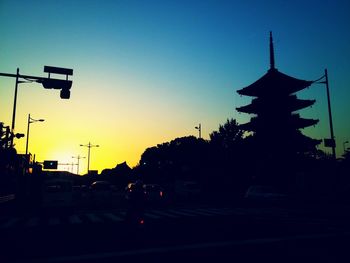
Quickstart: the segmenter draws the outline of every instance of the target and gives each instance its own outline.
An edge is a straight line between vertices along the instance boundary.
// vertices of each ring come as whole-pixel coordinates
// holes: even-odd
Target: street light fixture
[[[85,145],[81,144],[79,144],[81,145],[79,146],[88,147],[88,161],[87,174],[89,174],[90,158],[90,149],[93,147],[99,147],[99,145],[92,145],[89,141],[89,143]]]
[[[201,139],[201,123],[199,123],[199,125],[194,128],[197,129],[198,129],[199,133],[199,139]]]
[[[71,157],[77,159],[77,175],[79,175],[79,161],[80,159],[84,159],[86,157],[82,157],[79,155],[77,156],[73,156]]]
[[[343,146],[344,156],[346,153],[345,144],[349,143],[349,141],[345,141],[344,143],[343,141]]]
[[[27,157],[28,152],[29,138],[30,124],[36,122],[43,122],[46,120],[42,119],[35,119],[31,118],[30,114],[28,114],[28,118],[27,131],[26,146],[26,153],[25,153]]]
[[[12,77],[16,78],[15,85],[14,101],[12,118],[11,133],[14,134],[15,126],[16,107],[17,101],[17,97],[18,83],[33,82],[41,83],[45,89],[61,89],[60,96],[63,99],[70,99],[70,89],[72,85],[72,81],[68,80],[68,76],[73,76],[73,69],[61,68],[56,67],[44,66],[44,72],[48,73],[48,78],[42,77],[33,76],[25,75],[19,75],[19,68],[17,68],[16,74],[4,73],[0,73],[0,76],[8,77]],[[56,74],[66,75],[66,80],[50,78],[50,75],[51,73]],[[11,147],[13,147],[13,137],[11,140]],[[18,79],[24,79],[24,81]]]

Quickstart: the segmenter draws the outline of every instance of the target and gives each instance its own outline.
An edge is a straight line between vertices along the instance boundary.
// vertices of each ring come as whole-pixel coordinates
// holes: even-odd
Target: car
[[[73,185],[72,181],[64,179],[52,179],[48,180],[44,183],[42,199],[42,206],[45,208],[58,207],[62,207],[62,208],[66,207],[70,207],[74,206],[73,189]]]
[[[198,199],[201,195],[201,187],[199,183],[195,181],[177,181],[175,185],[175,192],[177,197],[181,199],[192,200]]]
[[[157,202],[162,201],[165,199],[164,190],[160,185],[156,184],[144,184],[143,187],[146,201],[151,202]]]
[[[130,199],[132,191],[136,188],[135,187],[136,183],[128,183],[128,184],[125,188],[125,199],[128,200]]]
[[[110,182],[106,181],[94,181],[90,186],[89,188],[92,201],[99,202],[103,202],[107,203],[111,201],[112,195],[112,186]]]
[[[284,201],[287,199],[288,195],[284,192],[277,188],[269,185],[253,185],[248,188],[248,189],[245,195],[245,199],[247,200],[260,201]]]

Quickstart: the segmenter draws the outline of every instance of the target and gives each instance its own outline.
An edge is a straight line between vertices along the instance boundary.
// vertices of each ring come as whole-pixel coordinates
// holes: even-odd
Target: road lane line
[[[61,223],[60,219],[56,217],[52,217],[54,218],[50,218],[48,224],[49,225],[51,226],[58,225]]]
[[[99,223],[103,222],[103,220],[94,214],[86,214],[86,215],[91,222],[95,223]]]
[[[82,220],[76,215],[71,215],[73,216],[69,216],[68,221],[69,219],[69,223],[74,224],[78,224],[82,223]]]
[[[218,210],[207,208],[200,208],[196,209],[196,210],[204,212],[211,213],[219,215],[228,215],[232,214],[230,212],[226,212]]]
[[[145,212],[144,214],[145,216],[150,218],[153,219],[159,219],[162,217],[157,215],[156,215],[149,212]]]
[[[189,212],[185,212],[181,210],[175,210],[169,209],[168,211],[172,212],[170,213],[178,214],[184,216],[196,216],[198,215]]]
[[[18,218],[10,218],[7,222],[3,223],[0,227],[0,229],[4,229],[9,228],[13,226],[21,220]]]
[[[102,215],[109,219],[115,222],[119,222],[124,221],[123,218],[120,217],[115,215],[116,214],[109,213],[105,213]]]
[[[152,213],[157,215],[161,215],[166,217],[175,218],[179,218],[180,216],[165,212],[164,212],[157,210],[152,210]]]
[[[212,213],[210,213],[199,211],[195,209],[181,209],[181,210],[196,214],[196,215],[207,216],[214,216],[214,214]]]
[[[26,227],[34,227],[38,226],[39,222],[39,218],[38,217],[35,217],[28,219],[26,223],[25,224]]]

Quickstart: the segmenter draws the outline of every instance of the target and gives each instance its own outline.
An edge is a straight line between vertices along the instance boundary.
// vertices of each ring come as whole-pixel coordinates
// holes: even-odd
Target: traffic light
[[[58,161],[47,160],[43,162],[44,168],[45,169],[57,169],[58,163]]]
[[[60,95],[61,99],[69,99],[70,97],[70,90],[65,88],[62,88],[60,92]]]
[[[49,79],[44,79],[42,80],[42,84],[45,89],[70,89],[72,85],[72,81],[68,80],[57,79],[53,79],[47,78]]]
[[[17,139],[24,137],[25,135],[21,133],[16,133],[15,136]]]
[[[60,97],[63,99],[69,99],[70,97],[70,89],[72,85],[72,81],[68,80],[68,76],[72,76],[73,74],[73,69],[63,68],[48,66],[44,66],[44,72],[48,72],[48,78],[44,79],[40,81],[45,89],[60,89]],[[50,78],[51,73],[52,74],[66,75],[66,79],[56,79]]]

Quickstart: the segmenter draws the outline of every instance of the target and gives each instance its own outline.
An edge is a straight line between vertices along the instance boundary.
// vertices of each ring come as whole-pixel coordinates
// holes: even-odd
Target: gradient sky
[[[70,100],[60,99],[58,90],[45,90],[38,84],[20,84],[18,95],[16,131],[26,133],[28,114],[37,119],[44,118],[45,122],[31,124],[29,152],[36,154],[36,161],[57,160],[62,163],[77,162],[72,156],[87,156],[87,148],[78,146],[86,143],[99,144],[100,148],[92,148],[90,169],[114,168],[117,163],[125,161],[131,166],[135,166],[146,148],[183,136],[198,135],[198,131],[193,127],[201,123],[203,137],[208,139],[210,133],[229,118],[235,118],[240,123],[248,122],[250,115],[236,113],[235,108],[249,103],[251,98],[237,96],[237,90],[250,84],[265,74],[269,67],[268,40],[269,30],[273,31],[275,45],[276,67],[282,72],[301,79],[314,80],[322,76],[326,67],[329,75],[334,126],[338,155],[342,154],[344,141],[350,140],[349,106],[350,58],[350,1],[248,1],[165,1],[148,1],[30,0],[0,0],[0,72],[15,73],[18,66],[24,75],[47,76],[43,72],[43,65],[73,68],[74,74]],[[313,107],[301,112],[301,116],[321,120],[317,126],[304,129],[303,133],[318,139],[329,137],[327,105],[325,85],[314,85],[298,94],[299,98],[317,100]],[[0,77],[0,121],[11,124],[15,78]],[[19,153],[25,153],[25,138],[16,141],[16,147]],[[86,171],[87,160],[83,159],[80,166],[81,173]],[[72,170],[69,166],[61,166],[60,169]]]

